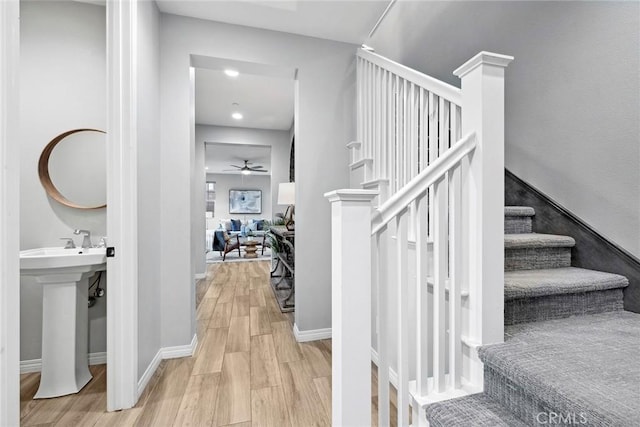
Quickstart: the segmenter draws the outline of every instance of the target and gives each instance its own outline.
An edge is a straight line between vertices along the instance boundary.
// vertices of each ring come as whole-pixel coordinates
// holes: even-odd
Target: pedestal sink
[[[33,276],[43,287],[42,367],[40,385],[34,398],[47,398],[61,396],[79,392],[92,378],[88,367],[88,279],[98,271],[106,270],[106,248],[71,249],[57,248],[38,248],[20,251],[20,268],[22,276]]]

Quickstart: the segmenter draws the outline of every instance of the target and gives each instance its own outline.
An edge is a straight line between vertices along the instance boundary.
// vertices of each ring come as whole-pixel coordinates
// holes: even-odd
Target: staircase
[[[356,55],[357,138],[346,146],[351,150],[351,188],[327,192],[332,214],[332,425],[349,426],[372,425],[372,401],[377,403],[377,426],[505,426],[571,424],[599,426],[640,426],[640,365],[635,361],[640,351],[640,316],[623,311],[623,290],[629,283],[623,276],[571,267],[573,237],[532,233],[532,207],[504,207],[504,74],[513,57],[489,52],[480,52],[453,72],[460,80],[460,88],[455,87],[361,48]],[[377,366],[378,392],[371,391],[371,361]]]
[[[505,343],[480,347],[478,354],[484,365],[484,392],[429,405],[426,409],[427,419],[431,427],[482,426],[587,425],[592,426],[640,426],[640,365],[636,362],[640,349],[640,315],[622,311],[622,289],[628,285],[627,279],[619,275],[571,267],[571,248],[576,244],[571,237],[531,233],[533,209],[526,207],[505,207],[505,311]]]

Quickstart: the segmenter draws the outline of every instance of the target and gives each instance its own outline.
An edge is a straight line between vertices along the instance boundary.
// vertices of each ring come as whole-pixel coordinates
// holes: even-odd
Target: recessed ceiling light
[[[240,73],[236,70],[230,69],[225,69],[224,72],[227,76],[232,77],[237,77],[239,74]]]
[[[241,120],[243,117],[243,115],[242,114],[238,112],[234,112],[232,115],[232,118],[237,120]]]
[[[208,166],[205,166],[205,170],[208,170],[209,169]]]

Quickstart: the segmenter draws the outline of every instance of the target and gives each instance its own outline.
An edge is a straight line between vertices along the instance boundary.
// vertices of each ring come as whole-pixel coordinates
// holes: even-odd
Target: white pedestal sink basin
[[[34,277],[43,287],[42,365],[40,385],[34,398],[47,398],[76,393],[82,389],[92,378],[88,368],[88,280],[95,272],[106,270],[106,248],[74,249],[52,248],[39,248],[20,251],[20,263],[21,275]]]

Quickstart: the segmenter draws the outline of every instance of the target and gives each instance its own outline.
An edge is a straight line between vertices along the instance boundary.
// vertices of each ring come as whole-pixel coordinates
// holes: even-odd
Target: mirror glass
[[[83,208],[94,208],[101,207],[106,204],[106,136],[102,131],[84,130],[69,135],[58,141],[51,150],[48,162],[48,172],[52,184],[69,204],[53,195],[45,185],[47,191],[51,197],[68,206]]]

